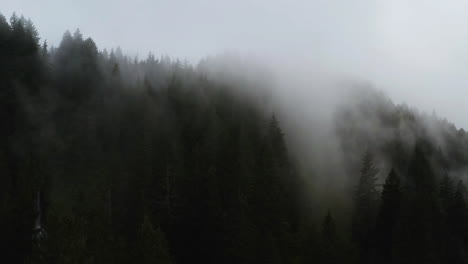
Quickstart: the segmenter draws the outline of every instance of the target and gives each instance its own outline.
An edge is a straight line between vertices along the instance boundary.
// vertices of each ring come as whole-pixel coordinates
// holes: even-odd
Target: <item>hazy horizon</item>
[[[128,55],[138,55],[143,59],[151,51],[157,56],[164,55],[188,60],[193,63],[206,56],[230,51],[254,56],[280,67],[312,69],[369,82],[389,95],[395,103],[404,103],[429,113],[435,111],[439,117],[445,117],[459,127],[468,128],[468,121],[463,117],[468,111],[465,99],[468,95],[468,76],[464,64],[468,59],[468,37],[464,37],[463,30],[468,27],[463,12],[468,6],[468,2],[454,1],[441,5],[436,1],[374,1],[368,0],[350,1],[246,1],[144,1],[65,1],[51,0],[41,1],[20,0],[5,2],[1,11],[7,18],[14,12],[31,19],[35,24],[41,37],[41,42],[46,39],[51,45],[57,46],[66,30],[80,29],[84,36],[92,37],[100,49],[120,46]]]

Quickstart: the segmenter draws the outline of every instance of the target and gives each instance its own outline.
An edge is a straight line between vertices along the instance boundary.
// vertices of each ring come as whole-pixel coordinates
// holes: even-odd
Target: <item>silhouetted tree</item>
[[[378,253],[376,261],[380,263],[391,263],[392,252],[394,240],[393,236],[396,224],[399,218],[401,198],[400,180],[396,172],[392,169],[387,177],[383,186],[381,197],[381,202],[376,222],[375,236],[376,240],[375,242]]]
[[[371,256],[370,251],[372,235],[377,209],[379,195],[376,187],[376,183],[378,170],[374,165],[373,155],[368,151],[366,151],[362,163],[358,185],[355,194],[354,199],[355,205],[352,226],[352,233],[353,239],[356,244],[358,252],[358,256],[360,263],[369,263]]]
[[[435,186],[435,178],[430,164],[426,156],[428,149],[428,145],[424,142],[417,142],[410,164],[406,186],[406,191],[402,201],[401,217],[398,223],[395,248],[396,257],[395,261],[399,263],[413,263],[416,261],[422,261],[426,263],[440,263],[441,254],[440,250],[441,232],[441,216],[437,201],[437,189]]]
[[[250,83],[235,79],[228,81],[208,59],[196,67],[167,56],[156,59],[152,52],[143,60],[126,56],[119,47],[111,52],[99,51],[94,41],[77,30],[72,34],[67,30],[57,48],[39,45],[39,34],[32,22],[14,14],[9,22],[0,14],[0,225],[3,231],[0,237],[0,263],[293,263],[350,263],[357,257],[358,263],[466,263],[468,238],[467,212],[464,187],[460,181],[455,191],[452,182],[466,166],[468,138],[465,132],[442,120],[429,122],[407,107],[394,105],[380,93],[360,94],[364,101],[340,115],[337,131],[344,151],[343,159],[332,156],[345,174],[360,166],[360,176],[354,195],[353,212],[346,201],[349,190],[343,189],[338,200],[326,201],[311,192],[320,186],[314,177],[326,170],[315,164],[308,164],[298,171],[287,144],[282,124],[288,116],[268,116],[274,108],[263,83],[255,83],[255,93]],[[370,152],[366,152],[360,165],[352,156],[366,145],[378,154],[381,161],[395,166],[386,179],[380,200],[376,185],[378,171]],[[316,212],[322,202],[333,203],[334,219],[329,212],[323,220]],[[359,126],[363,119],[385,127],[385,135],[372,131],[369,126]],[[445,147],[435,151],[432,132],[436,126]],[[440,190],[436,186],[442,171],[448,174],[440,181]],[[351,224],[351,245],[347,231]],[[413,138],[416,142],[413,154]]]

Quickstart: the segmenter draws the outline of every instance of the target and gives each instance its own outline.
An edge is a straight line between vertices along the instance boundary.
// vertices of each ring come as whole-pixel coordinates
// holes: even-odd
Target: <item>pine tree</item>
[[[391,256],[393,244],[393,235],[397,220],[398,220],[400,207],[401,197],[400,180],[393,168],[386,179],[381,196],[381,202],[376,222],[375,236],[379,259],[382,258],[381,262],[387,262],[391,261]]]
[[[451,206],[454,196],[453,183],[450,177],[446,174],[445,174],[440,184],[439,194],[439,198],[441,201],[442,212],[445,216],[448,212],[449,209],[450,211]]]
[[[355,205],[352,227],[352,233],[353,239],[356,244],[358,252],[358,258],[361,263],[368,263],[370,260],[370,255],[369,253],[371,244],[372,230],[373,230],[378,200],[378,192],[376,187],[376,183],[378,170],[374,165],[374,159],[372,154],[367,150],[363,159],[359,181],[354,199]]]
[[[451,225],[453,228],[454,232],[467,242],[468,242],[467,224],[468,218],[468,214],[466,202],[465,198],[466,192],[465,186],[461,180],[460,180],[457,185],[456,191],[454,197],[452,213],[451,218]]]
[[[462,181],[459,181],[454,194],[452,189],[451,191],[446,193],[452,194],[446,198],[448,200],[445,205],[443,199],[442,202],[444,217],[444,225],[442,230],[443,232],[445,255],[443,255],[444,259],[450,263],[466,263],[466,247],[468,244],[467,229],[468,213],[465,198],[465,188]],[[447,184],[447,180],[445,178],[441,184],[443,186]]]
[[[396,231],[395,261],[399,263],[413,263],[417,262],[432,263],[439,263],[441,258],[441,216],[437,198],[437,189],[435,183],[435,177],[428,159],[426,156],[430,149],[427,143],[423,142],[418,142],[415,147],[413,155],[410,163],[405,189],[405,193],[402,200],[401,212]]]

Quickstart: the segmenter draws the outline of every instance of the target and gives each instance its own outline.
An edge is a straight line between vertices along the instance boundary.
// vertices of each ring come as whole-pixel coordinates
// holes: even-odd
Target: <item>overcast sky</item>
[[[139,54],[144,57],[151,50],[157,55],[166,54],[195,62],[206,55],[220,53],[228,50],[264,57],[280,65],[286,61],[306,67],[319,67],[325,71],[331,71],[368,80],[391,96],[396,103],[405,102],[427,112],[434,111],[459,125],[468,129],[468,1],[455,0],[275,0],[113,0],[2,0],[0,12],[8,17],[15,11],[33,20],[42,38],[54,45],[58,44],[64,31],[79,28],[84,36],[91,36],[100,48],[120,46],[129,54]]]

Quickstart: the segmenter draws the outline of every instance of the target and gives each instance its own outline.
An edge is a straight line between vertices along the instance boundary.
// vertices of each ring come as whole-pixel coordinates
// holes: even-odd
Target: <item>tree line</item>
[[[364,153],[356,153],[360,168],[349,196],[354,201],[349,219],[335,220],[343,213],[332,207],[324,214],[308,207],[308,185],[289,152],[279,117],[241,91],[244,83],[224,82],[211,78],[203,68],[166,57],[157,58],[152,54],[142,60],[126,57],[120,49],[99,51],[92,38],[84,38],[80,31],[66,32],[57,47],[49,47],[45,41],[40,45],[38,33],[32,21],[13,15],[9,21],[0,15],[0,191],[1,260],[6,263],[383,263],[467,263],[468,223],[464,184],[448,174],[439,175],[449,167],[436,147],[422,135],[409,152],[392,147],[387,161],[394,169],[379,172],[376,162],[378,149],[372,146]],[[342,134],[345,149],[347,139],[356,139],[349,134]],[[388,175],[382,187],[377,180],[383,174]]]

